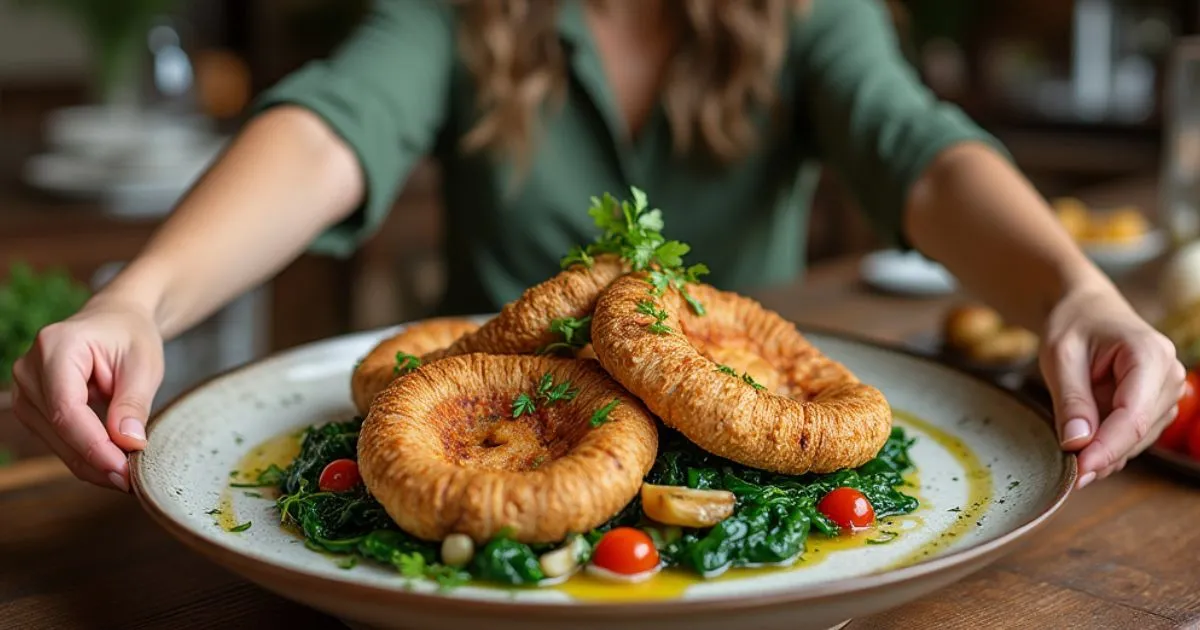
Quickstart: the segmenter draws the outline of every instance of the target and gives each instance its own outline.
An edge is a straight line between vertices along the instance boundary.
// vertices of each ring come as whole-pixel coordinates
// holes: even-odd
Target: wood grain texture
[[[983,628],[1182,628],[1200,626],[1200,563],[1194,550],[1200,547],[1200,489],[1146,462],[1136,461],[1124,472],[1075,494],[1058,516],[1014,553],[965,580],[900,609],[849,623],[848,630],[932,628],[953,630]],[[0,511],[7,523],[0,530],[0,628],[258,628],[269,627],[342,628],[335,620],[286,601],[245,582],[195,555],[153,525],[132,499],[52,475],[0,490]],[[756,293],[764,303],[801,324],[851,331],[877,339],[898,341],[935,327],[948,299],[917,300],[873,294],[854,284],[854,260],[812,270],[806,285]],[[1134,303],[1147,308],[1154,286],[1131,278],[1125,286]],[[0,469],[0,489],[11,473]]]

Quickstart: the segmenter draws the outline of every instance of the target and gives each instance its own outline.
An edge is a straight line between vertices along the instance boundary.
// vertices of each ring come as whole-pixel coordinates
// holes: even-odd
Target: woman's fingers
[[[1080,487],[1093,480],[1111,474],[1122,461],[1137,452],[1161,431],[1178,399],[1175,393],[1181,386],[1175,381],[1183,371],[1175,368],[1178,361],[1162,352],[1155,344],[1130,345],[1120,350],[1113,363],[1113,373],[1117,383],[1112,402],[1112,411],[1100,426],[1092,442],[1079,453]]]
[[[145,426],[148,419],[154,394],[161,383],[162,373],[161,359],[156,359],[154,353],[140,353],[119,369],[114,376],[113,396],[107,411],[107,428],[109,437],[125,451],[143,450],[146,444]]]
[[[99,418],[88,405],[88,388],[92,367],[91,353],[82,352],[69,355],[59,353],[52,347],[41,349],[43,364],[41,383],[41,408],[48,426],[61,442],[83,458],[86,463],[109,478],[114,486],[124,490],[128,489],[126,455],[110,438]]]
[[[1042,370],[1053,399],[1056,424],[1061,445],[1068,450],[1078,450],[1086,446],[1096,433],[1099,422],[1099,414],[1090,376],[1091,367],[1086,344],[1081,338],[1070,336],[1047,347],[1042,356]]]
[[[103,487],[127,490],[127,485],[116,485],[113,480],[85,462],[82,456],[62,442],[51,429],[43,414],[18,388],[13,393],[13,410],[18,420],[39,437],[64,463],[78,479]]]

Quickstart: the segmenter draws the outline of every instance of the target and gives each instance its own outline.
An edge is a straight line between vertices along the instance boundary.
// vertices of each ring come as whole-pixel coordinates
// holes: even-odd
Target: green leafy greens
[[[731,567],[788,562],[803,553],[810,533],[836,537],[839,528],[815,508],[818,501],[831,490],[845,485],[865,493],[879,518],[909,513],[919,507],[916,499],[901,492],[904,473],[914,468],[908,453],[913,441],[896,427],[876,458],[858,468],[824,475],[787,476],[752,469],[706,453],[676,433],[663,433],[659,455],[645,481],[656,484],[731,490],[738,498],[734,515],[725,521],[707,530],[664,528],[645,522],[639,500],[634,500],[605,524],[584,536],[588,550],[607,530],[624,525],[646,525],[666,564],[705,575],[715,575]],[[312,427],[305,432],[300,453],[280,477],[278,506],[283,522],[302,531],[309,549],[341,555],[341,565],[350,567],[357,557],[394,567],[402,577],[431,579],[447,589],[474,579],[508,585],[534,585],[544,578],[537,557],[552,546],[521,544],[503,533],[479,548],[468,567],[460,569],[440,564],[437,543],[419,540],[401,531],[362,485],[344,494],[316,491],[319,472],[334,459],[355,458],[361,419]],[[894,538],[894,532],[881,530],[870,544],[884,544]]]

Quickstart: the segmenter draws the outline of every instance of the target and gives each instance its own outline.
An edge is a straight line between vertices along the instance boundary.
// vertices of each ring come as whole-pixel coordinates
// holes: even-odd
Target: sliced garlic
[[[659,523],[694,528],[712,527],[732,515],[737,500],[734,494],[724,490],[709,490],[693,489],[684,487],[643,484],[641,492],[642,506],[646,516]]]
[[[539,559],[539,565],[547,578],[556,578],[565,576],[575,572],[580,566],[579,558],[584,554],[586,542],[580,537],[575,537],[572,541],[562,547],[544,554]]]
[[[466,535],[458,533],[454,533],[449,535],[442,541],[441,552],[442,563],[454,567],[462,567],[469,563],[473,557],[474,551],[474,544],[471,538]]]

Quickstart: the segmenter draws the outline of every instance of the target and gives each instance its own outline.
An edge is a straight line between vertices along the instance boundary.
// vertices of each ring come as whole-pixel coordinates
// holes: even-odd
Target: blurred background
[[[253,96],[311,58],[324,55],[349,33],[369,3],[362,0],[0,0],[0,392],[6,388],[9,366],[41,326],[70,313],[140,248],[173,204],[238,127]],[[1189,38],[1200,32],[1200,0],[894,0],[888,2],[906,53],[932,90],[961,106],[1007,145],[1020,168],[1052,199],[1111,189],[1114,202],[1129,205],[1147,226],[1184,241],[1196,235],[1192,174],[1200,160],[1200,125],[1193,129],[1189,111],[1200,121],[1200,58]],[[428,163],[414,171],[381,234],[349,260],[305,256],[260,290],[240,300],[167,348],[168,371],[159,403],[215,372],[306,341],[427,315],[442,288],[437,164]],[[880,247],[835,179],[826,177],[813,210],[809,254],[813,265],[866,253]],[[5,418],[4,398],[0,395],[0,463],[36,447]],[[1058,207],[1067,215],[1080,209],[1063,200]]]

